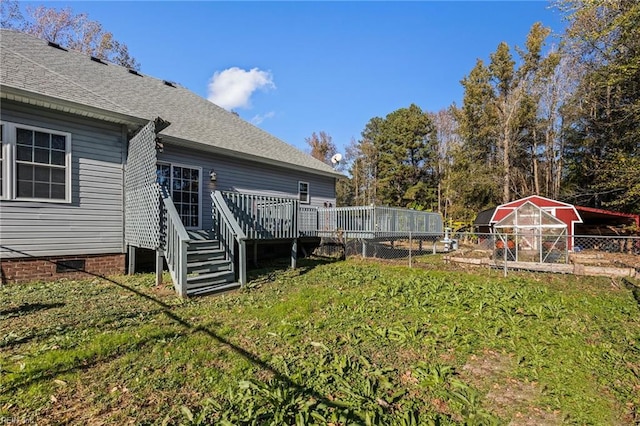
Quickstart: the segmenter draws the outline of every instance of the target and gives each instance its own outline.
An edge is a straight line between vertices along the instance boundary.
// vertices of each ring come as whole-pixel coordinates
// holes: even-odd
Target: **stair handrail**
[[[216,232],[218,238],[225,249],[227,257],[231,262],[232,268],[235,262],[235,257],[234,242],[238,242],[238,268],[239,282],[241,286],[245,285],[247,280],[246,275],[246,244],[247,236],[237,222],[233,214],[229,208],[221,192],[217,190],[211,193],[212,205],[212,215],[214,222],[214,232]]]
[[[285,239],[294,239],[298,237],[297,218],[297,213],[299,206],[299,200],[291,197],[283,197],[260,194],[231,191],[220,191],[235,219],[249,240],[256,240],[265,239],[270,240]]]
[[[161,248],[173,281],[175,289],[181,297],[187,296],[187,254],[188,246],[191,240],[185,228],[169,193],[166,187],[160,186],[161,213]]]

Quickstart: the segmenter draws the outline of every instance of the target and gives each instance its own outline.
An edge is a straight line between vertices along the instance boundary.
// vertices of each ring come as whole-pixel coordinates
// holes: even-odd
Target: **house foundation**
[[[101,254],[99,255],[66,256],[39,258],[27,258],[5,259],[0,260],[0,267],[2,284],[9,283],[20,283],[36,281],[51,281],[63,278],[74,279],[85,279],[92,276],[105,276],[125,273],[125,254]]]

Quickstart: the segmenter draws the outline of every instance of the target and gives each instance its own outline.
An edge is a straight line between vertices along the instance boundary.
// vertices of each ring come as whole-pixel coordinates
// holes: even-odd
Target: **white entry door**
[[[185,227],[191,229],[199,229],[201,222],[201,178],[202,172],[201,168],[188,166],[164,163],[157,163],[157,179],[159,184],[168,188],[177,211],[180,216]]]

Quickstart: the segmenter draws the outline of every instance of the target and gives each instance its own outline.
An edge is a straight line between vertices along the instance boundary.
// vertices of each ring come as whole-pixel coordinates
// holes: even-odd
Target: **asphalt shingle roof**
[[[2,87],[19,89],[28,92],[62,100],[84,106],[148,120],[160,117],[172,124],[161,133],[167,136],[208,146],[224,152],[246,154],[252,159],[296,169],[303,168],[311,172],[341,176],[329,166],[192,92],[178,85],[174,87],[167,85],[164,80],[132,74],[127,68],[109,63],[105,65],[91,60],[87,55],[73,50],[65,51],[51,46],[45,41],[30,35],[6,29],[0,29],[0,83]]]

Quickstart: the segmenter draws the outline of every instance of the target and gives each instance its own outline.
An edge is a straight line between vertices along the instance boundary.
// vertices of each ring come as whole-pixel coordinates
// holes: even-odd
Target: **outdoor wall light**
[[[210,180],[211,182],[215,182],[217,180],[217,176],[216,172],[212,170],[210,173]]]
[[[156,137],[155,140],[155,148],[158,153],[162,153],[164,148],[163,142],[162,138],[158,137]]]

